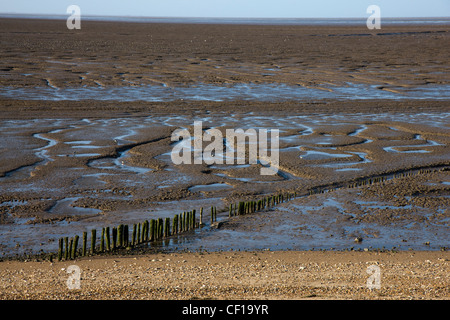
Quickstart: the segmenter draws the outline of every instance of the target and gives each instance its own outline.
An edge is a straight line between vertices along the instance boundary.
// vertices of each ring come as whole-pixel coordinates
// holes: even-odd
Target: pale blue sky
[[[66,15],[66,7],[72,4],[80,6],[82,15],[129,16],[152,17],[205,17],[270,18],[356,18],[367,17],[366,8],[372,4],[380,6],[382,17],[450,17],[450,0],[312,0],[306,1],[298,0],[182,0],[72,0],[0,0],[0,13],[41,14]]]

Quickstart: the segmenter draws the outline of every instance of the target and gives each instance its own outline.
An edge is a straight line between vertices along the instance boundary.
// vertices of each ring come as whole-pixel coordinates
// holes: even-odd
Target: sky
[[[67,6],[74,4],[79,6],[81,10],[81,15],[108,16],[170,17],[247,18],[365,18],[369,16],[366,12],[368,5],[379,5],[382,17],[450,17],[450,0],[311,0],[307,1],[303,0],[0,0],[0,13],[35,14],[66,15]]]

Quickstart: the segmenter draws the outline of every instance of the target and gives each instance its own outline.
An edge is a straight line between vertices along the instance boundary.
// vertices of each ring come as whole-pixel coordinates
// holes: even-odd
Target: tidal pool
[[[190,187],[189,190],[193,192],[208,192],[224,190],[234,188],[231,185],[223,183],[214,183],[212,184],[202,185],[198,185]]]

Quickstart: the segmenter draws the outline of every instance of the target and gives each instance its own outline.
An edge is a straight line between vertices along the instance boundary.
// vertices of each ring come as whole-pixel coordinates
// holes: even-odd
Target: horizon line
[[[295,20],[312,20],[316,19],[333,20],[352,20],[367,19],[367,16],[355,17],[319,17],[321,16],[313,17],[236,17],[228,16],[230,17],[222,16],[218,17],[212,16],[150,16],[128,15],[108,15],[86,14],[81,15],[88,18],[121,18],[144,19],[225,19],[248,20]],[[41,16],[44,17],[52,17],[55,19],[59,19],[63,17],[68,17],[71,15],[62,13],[61,14],[47,13],[22,13],[0,12],[0,18],[4,15],[26,17],[24,16],[35,17]],[[388,16],[381,19],[395,20],[393,19],[406,19],[415,20],[426,19],[435,20],[439,19],[450,20],[450,16]]]

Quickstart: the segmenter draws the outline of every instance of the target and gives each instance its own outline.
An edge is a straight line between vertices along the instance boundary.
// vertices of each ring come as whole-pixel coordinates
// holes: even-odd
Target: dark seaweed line
[[[70,260],[75,259],[79,256],[90,256],[98,254],[123,252],[123,248],[128,251],[153,243],[157,243],[196,229],[205,226],[203,219],[203,208],[201,208],[199,222],[196,217],[196,210],[189,211],[177,214],[172,218],[162,218],[147,220],[133,225],[131,236],[128,225],[121,224],[114,228],[106,227],[102,228],[100,242],[97,247],[96,229],[91,230],[90,248],[87,247],[87,232],[83,232],[83,243],[82,248],[78,250],[79,235],[72,238],[65,237],[59,239],[59,249],[57,254],[58,260]],[[315,187],[308,189],[302,194],[292,191],[268,195],[264,195],[258,199],[231,203],[228,210],[228,219],[234,217],[257,213],[294,199],[300,197],[329,192],[343,188],[352,188],[379,183],[392,179],[424,174],[439,171],[446,171],[450,169],[448,164],[444,165],[430,165],[404,170],[394,170],[388,173],[360,178],[355,180],[329,184]],[[210,227],[220,227],[221,222],[217,222],[217,208],[213,206],[210,212]],[[54,254],[50,254],[51,261]],[[112,231],[112,238],[109,232]]]

